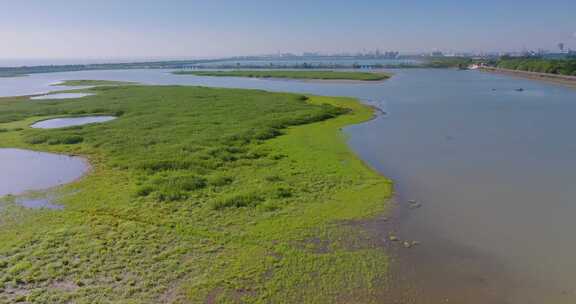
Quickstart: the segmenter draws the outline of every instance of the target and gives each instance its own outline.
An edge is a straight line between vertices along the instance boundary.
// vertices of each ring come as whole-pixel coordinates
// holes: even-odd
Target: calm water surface
[[[71,182],[79,178],[87,172],[89,168],[88,163],[82,158],[50,153],[38,152],[28,150],[5,148],[0,148],[0,197],[10,194],[15,195],[22,194],[28,191],[39,190],[44,190],[53,187]]]
[[[413,292],[415,303],[532,303],[576,303],[576,236],[573,232],[576,228],[576,142],[571,135],[576,128],[576,90],[550,84],[472,71],[410,69],[393,71],[397,75],[387,82],[375,84],[335,84],[218,77],[177,76],[161,70],[96,71],[44,74],[0,80],[0,94],[4,96],[33,94],[54,89],[48,85],[62,80],[93,79],[135,81],[150,84],[173,84],[249,88],[356,97],[379,106],[388,114],[370,122],[347,128],[352,148],[373,167],[396,181],[399,202],[411,199],[421,200],[423,207],[407,213],[400,226],[399,237],[421,241],[423,245],[408,250],[401,256],[402,272],[419,292]]]
[[[29,99],[36,100],[44,100],[63,99],[71,99],[84,97],[93,95],[95,94],[83,93],[58,93],[56,94],[52,94],[37,96],[32,97]]]
[[[576,265],[573,261],[576,254],[576,237],[572,232],[576,227],[576,189],[572,186],[576,180],[576,142],[569,136],[576,127],[576,122],[572,117],[576,112],[576,90],[548,84],[482,73],[437,70],[433,71],[411,71],[400,75],[383,86],[384,91],[379,100],[390,114],[382,118],[349,128],[353,148],[373,166],[396,181],[400,200],[418,199],[425,205],[405,218],[400,232],[404,237],[419,239],[426,244],[410,260],[422,285],[440,279],[468,293],[456,296],[465,303],[481,303],[489,298],[492,303],[576,303]],[[449,297],[450,286],[441,286],[430,284],[440,291],[435,298]],[[482,293],[482,297],[474,297],[474,293]]]
[[[32,128],[49,129],[60,128],[90,124],[95,123],[100,123],[110,121],[118,118],[114,116],[86,116],[84,117],[59,118],[44,120],[40,121],[31,125]]]

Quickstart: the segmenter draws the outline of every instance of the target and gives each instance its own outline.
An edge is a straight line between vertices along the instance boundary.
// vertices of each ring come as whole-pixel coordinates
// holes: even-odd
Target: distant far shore
[[[187,71],[176,71],[172,74],[181,75],[210,76],[231,77],[265,78],[278,79],[289,79],[294,80],[343,82],[356,81],[369,82],[387,80],[392,75],[385,73],[361,72],[322,70],[253,70],[213,71]]]
[[[520,77],[534,80],[543,81],[551,83],[560,84],[576,88],[576,76],[561,75],[555,74],[534,72],[528,71],[516,70],[499,68],[491,67],[481,67],[480,70],[490,72]]]

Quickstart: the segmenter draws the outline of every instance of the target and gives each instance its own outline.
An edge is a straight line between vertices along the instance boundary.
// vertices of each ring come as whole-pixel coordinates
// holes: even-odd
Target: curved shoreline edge
[[[485,72],[500,74],[517,77],[545,82],[550,83],[562,85],[574,88],[576,88],[576,76],[571,76],[552,74],[533,72],[529,71],[517,70],[506,69],[489,67],[483,67],[478,70]]]
[[[45,187],[32,189],[28,189],[21,191],[4,195],[0,195],[0,201],[9,197],[25,197],[31,194],[42,194],[54,191],[60,188],[68,186],[78,182],[90,174],[91,174],[93,167],[89,159],[83,156],[70,153],[65,153],[51,152],[43,150],[34,150],[30,148],[10,147],[0,146],[0,150],[15,150],[26,153],[35,153],[53,156],[74,158],[83,164],[83,168],[79,169],[77,176],[66,181],[63,181],[59,179],[54,182],[53,185]]]
[[[131,280],[115,281],[113,286],[90,277],[91,270],[84,275],[84,264],[73,264],[54,274],[35,274],[34,269],[44,269],[44,262],[53,259],[68,260],[68,255],[99,261],[99,256],[90,256],[103,250],[107,251],[105,263],[95,268],[101,278],[112,278],[126,271],[140,273],[136,288],[142,284],[157,284],[156,289],[144,288],[134,293],[141,301],[153,303],[171,293],[188,301],[243,298],[248,302],[303,300],[308,303],[331,303],[343,297],[350,297],[366,303],[376,302],[377,290],[386,279],[389,261],[384,249],[373,247],[364,232],[354,222],[385,212],[392,192],[392,184],[353,153],[340,128],[373,119],[374,109],[351,98],[311,96],[307,101],[315,106],[326,104],[349,108],[350,112],[326,120],[285,128],[285,134],[264,141],[261,147],[280,156],[283,172],[291,172],[297,180],[304,179],[316,184],[312,188],[328,190],[329,196],[310,194],[306,199],[269,214],[243,209],[208,213],[209,222],[202,224],[192,220],[173,206],[144,201],[134,202],[135,185],[131,185],[132,175],[109,165],[105,157],[89,146],[35,146],[24,143],[20,130],[0,135],[10,137],[7,143],[26,148],[32,147],[52,152],[81,154],[91,160],[94,169],[89,174],[69,187],[83,190],[66,198],[64,204],[68,207],[56,213],[35,213],[20,217],[17,223],[0,232],[0,254],[5,254],[7,274],[24,283],[3,285],[4,290],[16,290],[15,294],[33,297],[41,303],[42,296],[63,299],[70,297],[122,300]],[[217,92],[298,96],[294,94],[259,92],[252,90],[173,87],[161,87],[162,92],[196,90],[203,90],[212,94]],[[60,233],[65,233],[66,252],[48,250],[30,259],[33,248],[60,237]],[[268,169],[264,166],[242,174],[249,176],[264,174]],[[65,282],[75,288],[64,290],[51,288],[56,282]],[[121,240],[126,244],[113,242],[107,245],[90,242],[96,239]],[[114,89],[95,96],[96,100],[107,100]],[[158,260],[154,253],[159,247],[165,258]],[[23,242],[37,244],[29,248],[20,246]],[[134,92],[146,91],[146,87],[134,87]],[[134,255],[130,248],[139,248],[140,254]],[[18,254],[18,263],[12,259],[12,254]],[[229,224],[237,228],[227,231]],[[117,274],[116,267],[124,270]],[[73,273],[67,271],[72,266]]]

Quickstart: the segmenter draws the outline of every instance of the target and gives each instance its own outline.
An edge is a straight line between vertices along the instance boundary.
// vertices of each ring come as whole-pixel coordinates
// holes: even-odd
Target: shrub
[[[184,200],[188,198],[188,194],[184,192],[172,189],[161,189],[163,190],[155,191],[153,194],[154,199],[160,202],[167,202],[180,201]]]
[[[270,155],[270,158],[274,160],[279,160],[286,157],[286,155],[278,153],[275,153]]]
[[[65,135],[63,136],[59,136],[47,139],[47,143],[50,145],[65,144],[77,144],[83,142],[83,137],[78,135]]]
[[[181,190],[188,191],[192,191],[200,189],[206,187],[207,183],[205,178],[194,175],[185,175],[183,176],[177,176],[168,178],[162,181],[162,184],[167,187],[174,188]]]
[[[144,170],[149,171],[156,172],[170,170],[185,170],[193,168],[197,166],[192,162],[188,160],[152,160],[150,161],[144,161],[140,163],[137,167]]]
[[[264,140],[273,138],[278,136],[282,134],[282,132],[275,128],[266,127],[268,128],[264,128],[256,129],[253,134],[253,138],[260,140]]]
[[[211,207],[216,210],[221,210],[227,208],[239,208],[244,207],[255,206],[259,204],[263,199],[258,195],[254,193],[248,193],[244,194],[237,194],[229,197],[214,201]]]
[[[25,139],[26,142],[30,144],[41,144],[45,143],[48,139],[48,137],[47,136],[39,135],[37,136],[32,136]]]
[[[159,201],[179,201],[187,199],[190,195],[190,192],[206,187],[207,183],[206,178],[191,174],[186,174],[168,173],[171,175],[165,176],[158,176],[154,178],[147,184],[139,187],[136,192],[136,195],[141,196],[148,196],[152,194],[155,199]]]
[[[229,176],[220,174],[210,178],[208,182],[210,185],[217,186],[225,186],[230,184],[233,182],[233,178]]]
[[[147,196],[154,191],[154,188],[148,185],[144,186],[143,186],[137,189],[136,194],[138,196]]]
[[[269,182],[277,182],[282,181],[282,178],[280,176],[276,175],[270,175],[265,177],[265,180]]]
[[[291,189],[283,187],[280,187],[276,189],[275,193],[277,198],[287,198],[292,196],[293,194]]]
[[[258,207],[260,209],[264,211],[274,211],[279,209],[282,207],[276,202],[271,202],[267,201]]]

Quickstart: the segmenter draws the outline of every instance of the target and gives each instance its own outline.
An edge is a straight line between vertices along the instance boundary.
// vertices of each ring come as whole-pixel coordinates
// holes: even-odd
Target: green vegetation
[[[68,80],[54,85],[61,86],[103,86],[124,85],[129,85],[138,84],[134,82],[119,81],[101,80]]]
[[[66,72],[71,71],[98,70],[129,69],[180,69],[191,65],[204,64],[221,61],[223,59],[207,59],[203,60],[174,60],[164,61],[142,62],[110,63],[84,64],[58,65],[21,66],[17,67],[0,67],[0,75],[4,74],[13,75],[20,75],[40,73]]]
[[[476,61],[468,57],[435,57],[427,60],[425,64],[419,67],[436,68],[458,68],[462,69],[466,68],[471,64]]]
[[[370,242],[357,222],[386,210],[391,191],[391,182],[368,168],[350,152],[339,128],[371,119],[373,114],[370,108],[346,98],[312,97],[263,91],[170,86],[131,86],[98,86],[87,91],[98,94],[80,99],[38,103],[22,98],[0,98],[0,129],[0,147],[15,147],[83,155],[91,160],[93,172],[81,180],[58,190],[64,210],[27,210],[8,203],[0,210],[0,302],[61,303],[329,303],[342,302],[373,303],[386,284],[388,260],[384,252]],[[121,118],[103,124],[47,130],[27,128],[34,121],[56,116],[115,113]]]
[[[507,69],[527,71],[534,72],[555,74],[576,76],[576,59],[552,59],[530,58],[504,58],[497,62],[497,67]]]
[[[346,80],[369,81],[375,81],[384,80],[390,78],[390,74],[363,72],[345,72],[321,70],[235,70],[231,71],[177,71],[172,73],[179,75],[213,76],[236,77],[267,78],[309,79],[326,80]]]

